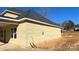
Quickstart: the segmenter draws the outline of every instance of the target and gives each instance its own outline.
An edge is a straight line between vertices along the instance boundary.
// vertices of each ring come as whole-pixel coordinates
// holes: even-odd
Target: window
[[[17,29],[16,28],[12,28],[11,31],[11,38],[16,38],[17,34],[16,31],[17,33]]]

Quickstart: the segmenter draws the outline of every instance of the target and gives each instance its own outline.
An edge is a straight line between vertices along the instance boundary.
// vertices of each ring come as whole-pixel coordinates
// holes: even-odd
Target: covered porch
[[[5,22],[0,22],[0,42],[7,43],[12,40],[12,41],[15,40],[17,35],[16,34],[18,24],[17,23]]]

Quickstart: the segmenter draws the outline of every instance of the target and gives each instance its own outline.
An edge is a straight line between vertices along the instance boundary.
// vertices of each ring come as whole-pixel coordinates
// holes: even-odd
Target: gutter
[[[18,20],[16,19],[12,19],[4,17],[1,17],[0,15],[0,19],[6,19],[4,20],[14,21],[20,23],[18,22],[26,21],[26,20],[35,22],[43,24],[48,25],[53,27],[62,28],[62,27],[55,25],[54,25],[47,23],[39,21],[33,19],[27,18],[23,18]]]

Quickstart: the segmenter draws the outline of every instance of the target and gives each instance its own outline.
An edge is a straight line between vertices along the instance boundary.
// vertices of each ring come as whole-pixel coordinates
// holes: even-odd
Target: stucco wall
[[[31,23],[27,23],[28,29],[29,30],[28,33],[29,33],[28,36],[28,42],[30,43],[34,43],[35,45],[48,40],[49,41],[50,40],[54,40],[59,38],[60,36],[61,38],[61,29],[53,27],[40,25]]]
[[[27,47],[28,45],[28,36],[27,32],[28,34],[27,29],[28,28],[26,23],[22,23],[18,25],[17,30],[17,38],[15,43],[23,47]]]
[[[27,22],[19,24],[19,26],[17,28],[17,39],[16,44],[20,44],[18,45],[26,47],[31,45],[29,44],[33,42],[35,44],[41,43],[41,42],[49,40],[54,40],[59,38],[60,36],[61,38],[61,29],[53,27],[45,26],[32,23]]]

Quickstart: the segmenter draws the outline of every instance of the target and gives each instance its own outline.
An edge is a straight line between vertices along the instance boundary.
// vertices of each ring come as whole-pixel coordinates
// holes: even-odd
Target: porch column
[[[11,32],[9,31],[11,31],[10,28],[11,27],[5,27],[4,31],[5,43],[8,43],[11,37]]]

